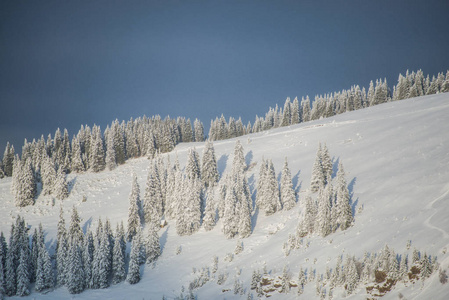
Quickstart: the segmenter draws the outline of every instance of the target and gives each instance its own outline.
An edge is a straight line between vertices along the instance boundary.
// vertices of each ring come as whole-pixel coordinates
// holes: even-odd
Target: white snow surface
[[[237,240],[225,238],[221,231],[221,221],[210,233],[202,229],[191,236],[178,237],[176,233],[174,220],[168,220],[168,226],[159,231],[162,253],[155,264],[141,266],[142,280],[133,286],[125,282],[99,290],[87,290],[77,295],[70,295],[64,286],[44,295],[33,291],[31,295],[19,299],[162,299],[163,294],[168,300],[180,295],[182,285],[187,295],[189,283],[195,276],[191,268],[211,267],[214,255],[219,257],[218,271],[207,284],[195,291],[198,299],[246,299],[247,295],[234,295],[233,287],[236,277],[243,283],[247,293],[250,289],[252,270],[266,267],[271,275],[281,275],[284,265],[288,266],[292,278],[296,280],[300,268],[316,268],[317,272],[324,273],[327,265],[333,270],[338,256],[349,254],[361,258],[365,251],[376,253],[387,243],[397,254],[410,253],[414,246],[423,253],[437,257],[442,268],[447,270],[449,266],[449,255],[445,250],[449,245],[449,92],[388,103],[323,119],[271,130],[214,143],[220,176],[231,170],[235,141],[240,140],[243,146],[247,164],[254,164],[247,173],[254,199],[261,158],[272,159],[279,179],[285,157],[287,157],[298,194],[298,203],[291,211],[281,211],[269,217],[257,212],[253,217],[253,234],[242,241],[245,249],[230,262],[225,261],[226,254],[234,252]],[[62,204],[68,226],[72,207],[76,206],[82,220],[82,227],[96,226],[99,217],[110,220],[113,228],[122,220],[126,226],[131,186],[132,173],[136,171],[143,199],[149,162],[145,157],[128,161],[114,170],[97,173],[69,174],[68,179],[72,186],[67,200],[54,200],[49,196],[39,195],[34,206],[16,208],[10,190],[11,178],[0,179],[0,230],[9,238],[11,224],[19,213],[33,229],[41,222],[45,231],[47,247],[54,247],[59,211]],[[345,231],[338,231],[324,238],[314,235],[305,239],[311,245],[291,252],[289,256],[285,256],[282,247],[290,233],[295,233],[304,199],[308,192],[312,169],[319,142],[326,143],[333,160],[335,172],[339,161],[343,163],[355,213],[354,225]],[[406,299],[449,299],[449,284],[440,284],[437,270],[427,279],[414,285],[399,284],[382,299],[399,299],[400,294]],[[201,157],[204,143],[182,143],[169,153],[172,165],[177,151],[181,167],[185,166],[188,149],[195,146]],[[369,295],[360,283],[354,295],[346,296],[342,288],[334,289],[334,299],[366,299]],[[315,281],[307,284],[301,299],[315,299]],[[295,287],[287,294],[273,293],[272,299],[297,299]],[[216,279],[219,273],[228,273],[228,278],[223,285],[218,285]],[[413,247],[407,252],[406,245],[410,239]],[[175,253],[179,245],[182,250],[180,254]],[[82,203],[83,195],[88,199]]]

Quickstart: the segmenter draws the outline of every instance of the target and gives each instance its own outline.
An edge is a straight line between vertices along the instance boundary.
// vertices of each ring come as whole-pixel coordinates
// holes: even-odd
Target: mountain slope
[[[44,295],[33,293],[28,298],[47,299],[73,297],[83,299],[95,299],[101,297],[111,299],[161,299],[163,295],[172,298],[179,295],[184,285],[186,295],[189,283],[196,277],[191,268],[211,267],[213,256],[219,256],[218,270],[215,277],[195,292],[199,299],[246,298],[233,293],[235,279],[241,280],[248,293],[253,270],[266,268],[271,275],[281,275],[283,267],[287,265],[293,279],[297,278],[300,267],[316,269],[318,273],[324,273],[327,266],[334,268],[338,256],[347,254],[362,258],[365,251],[376,253],[387,244],[399,254],[406,252],[407,242],[421,251],[437,257],[442,268],[448,269],[449,256],[444,249],[449,243],[449,123],[449,93],[392,102],[343,114],[334,117],[271,130],[229,140],[213,142],[221,176],[231,169],[235,142],[238,138],[243,144],[247,164],[253,166],[246,172],[253,194],[257,182],[260,163],[263,157],[272,159],[279,179],[285,156],[288,160],[298,194],[299,204],[290,211],[277,213],[268,217],[256,212],[253,218],[254,230],[250,237],[243,240],[243,252],[235,256],[231,262],[225,262],[226,255],[233,252],[238,240],[227,240],[221,232],[221,222],[210,232],[202,230],[191,236],[177,237],[173,220],[168,220],[169,225],[160,231],[162,255],[154,265],[142,268],[142,281],[135,285],[122,283],[103,290],[86,290],[81,295],[71,296],[64,287]],[[33,227],[42,222],[48,245],[54,244],[60,204],[68,221],[72,205],[77,206],[84,229],[90,225],[95,226],[99,217],[110,219],[113,226],[123,220],[126,225],[132,171],[136,171],[143,196],[149,162],[143,158],[129,161],[115,170],[98,173],[72,174],[67,177],[72,185],[70,197],[62,202],[57,199],[54,207],[50,196],[40,196],[33,207],[16,208],[10,190],[11,178],[0,180],[0,229],[9,237],[10,225],[18,213]],[[319,142],[326,143],[333,159],[335,172],[339,161],[343,163],[355,213],[355,224],[346,231],[338,231],[324,238],[313,235],[304,239],[305,246],[285,256],[282,248],[290,233],[295,233],[304,199],[308,192],[312,168]],[[397,299],[399,292],[407,299],[444,299],[449,293],[449,284],[441,285],[437,272],[424,282],[406,287],[398,283],[396,289],[385,296],[386,299]],[[179,144],[176,149],[181,166],[185,166],[188,148],[194,147],[201,154],[205,143]],[[314,282],[307,284],[302,299],[315,298]],[[360,284],[357,291],[346,299],[358,299],[368,294]],[[277,298],[296,299],[296,288],[288,294],[273,293]],[[228,278],[222,286],[216,283],[218,274],[227,274]],[[340,288],[333,292],[334,299],[343,298],[345,292]],[[170,157],[173,164],[175,155],[171,152]],[[180,245],[181,254],[175,254]],[[84,195],[88,201],[81,202]]]

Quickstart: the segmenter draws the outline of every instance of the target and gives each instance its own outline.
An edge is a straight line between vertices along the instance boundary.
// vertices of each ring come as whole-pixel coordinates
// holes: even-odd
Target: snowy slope
[[[256,164],[246,173],[253,193],[256,185],[260,163],[263,157],[272,159],[279,177],[286,156],[298,193],[299,203],[294,209],[267,217],[260,213],[253,216],[254,229],[251,236],[243,240],[244,250],[230,262],[225,261],[226,254],[234,252],[237,240],[227,240],[221,232],[221,222],[210,233],[202,229],[192,236],[180,237],[176,234],[174,222],[169,220],[169,226],[160,230],[162,255],[154,265],[142,267],[142,281],[135,285],[122,283],[103,290],[87,290],[78,295],[70,295],[64,287],[44,295],[33,292],[28,299],[47,299],[73,298],[82,299],[161,299],[163,294],[170,299],[180,295],[182,286],[187,287],[194,277],[192,268],[211,267],[214,255],[219,257],[218,270],[214,278],[195,292],[199,299],[223,299],[246,298],[232,293],[236,277],[249,292],[252,270],[265,268],[273,275],[281,275],[283,267],[287,265],[294,280],[298,276],[299,268],[313,268],[323,274],[327,266],[334,268],[338,255],[347,254],[363,257],[364,251],[377,252],[386,244],[400,254],[407,252],[406,245],[409,239],[418,250],[437,257],[443,269],[449,268],[449,255],[444,250],[449,244],[449,93],[393,102],[316,121],[275,129],[234,139],[214,142],[220,174],[230,171],[235,141],[239,139],[244,147],[247,164]],[[129,161],[115,170],[98,173],[71,174],[68,178],[72,185],[70,197],[62,202],[58,200],[53,205],[51,196],[40,196],[33,207],[16,208],[10,193],[11,178],[0,180],[0,230],[9,236],[10,226],[18,213],[31,225],[35,226],[42,222],[46,235],[47,246],[54,244],[60,205],[64,208],[67,221],[73,204],[77,207],[84,227],[95,226],[99,218],[109,218],[113,226],[122,220],[126,223],[132,172],[137,172],[143,197],[149,161],[143,158]],[[294,233],[310,182],[311,172],[319,142],[326,143],[333,159],[335,169],[339,161],[343,162],[355,213],[355,225],[343,232],[339,231],[324,238],[316,236],[305,238],[309,246],[293,251],[286,258],[282,248],[290,233]],[[449,284],[441,285],[437,272],[424,282],[406,287],[400,284],[382,299],[398,299],[399,292],[407,299],[447,299],[449,295]],[[181,166],[185,165],[188,148],[195,147],[201,156],[204,143],[179,144],[176,148]],[[307,285],[302,299],[316,299],[313,282]],[[296,288],[288,294],[273,293],[273,299],[296,299]],[[361,286],[355,294],[344,299],[367,298],[366,290]],[[229,274],[223,286],[216,283],[218,274]],[[343,290],[335,289],[334,299],[344,298]],[[182,250],[180,255],[175,254],[179,245]],[[172,164],[174,160],[174,153],[170,153]],[[83,195],[87,197],[87,202],[82,202]]]

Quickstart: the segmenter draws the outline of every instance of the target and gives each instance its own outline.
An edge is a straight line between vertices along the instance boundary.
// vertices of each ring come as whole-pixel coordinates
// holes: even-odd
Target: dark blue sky
[[[58,127],[68,129],[71,136],[77,132],[81,124],[100,124],[103,130],[113,119],[126,120],[144,115],[183,116],[201,119],[207,128],[211,119],[221,115],[242,117],[244,123],[253,122],[256,114],[263,115],[269,106],[282,105],[287,97],[321,94],[349,88],[353,83],[368,87],[369,80],[386,77],[390,86],[396,84],[398,73],[421,68],[425,74],[434,74],[449,69],[449,1],[347,1],[84,1],[0,1],[0,156],[8,139],[21,149],[24,137],[30,139],[53,134]]]

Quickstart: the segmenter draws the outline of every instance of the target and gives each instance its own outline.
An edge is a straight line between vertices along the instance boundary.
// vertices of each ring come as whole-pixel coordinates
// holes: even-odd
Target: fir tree
[[[345,173],[341,161],[340,161],[337,174],[337,187],[336,206],[337,222],[341,229],[341,230],[345,230],[353,223],[352,209],[350,205],[350,199],[349,192],[347,186],[345,177]]]
[[[109,131],[107,138],[106,149],[105,165],[108,170],[112,170],[116,168],[117,164],[116,157],[116,153],[115,149],[116,147],[115,136],[113,132]]]
[[[85,284],[84,272],[82,262],[82,258],[81,251],[77,243],[70,246],[69,252],[67,270],[67,280],[66,284],[68,291],[72,294],[76,294],[80,293],[84,290]]]
[[[331,158],[327,147],[325,143],[324,146],[322,150],[320,155],[321,157],[321,162],[324,178],[324,183],[326,184],[330,183],[332,179],[333,167]]]
[[[56,181],[56,172],[53,160],[47,156],[45,156],[42,166],[41,171],[42,187],[42,191],[43,195],[48,195],[52,194],[54,186],[54,182]]]
[[[85,285],[86,289],[92,287],[92,278],[94,254],[95,248],[93,235],[91,230],[88,230],[88,232],[84,241],[83,258],[84,271]]]
[[[139,243],[135,240],[138,238],[134,236],[132,242],[130,258],[128,271],[127,278],[126,277],[127,282],[131,284],[135,284],[139,282],[140,281],[140,277],[139,256],[140,247]]]
[[[161,183],[158,171],[156,162],[152,161],[148,174],[147,182],[144,196],[143,207],[145,223],[148,224],[152,222],[156,225],[158,225],[163,214],[163,199],[161,189]]]
[[[153,224],[148,224],[148,229],[146,238],[145,242],[146,256],[146,263],[148,264],[153,262],[160,256],[161,252],[160,244],[159,239],[156,228]]]
[[[234,187],[232,186],[228,186],[226,194],[223,218],[223,225],[222,230],[227,238],[233,238],[237,233],[237,218],[235,210],[236,206],[237,199]]]
[[[279,192],[278,181],[277,183],[276,175],[273,164],[271,160],[268,161],[268,166],[266,170],[264,188],[263,193],[264,199],[265,215],[270,215],[281,209],[280,197]]]
[[[101,135],[100,127],[94,126],[93,132],[91,138],[91,145],[89,161],[89,166],[92,172],[97,172],[101,171],[105,169],[105,156],[103,142]]]
[[[202,161],[201,174],[203,182],[206,187],[213,186],[218,182],[219,178],[218,170],[217,165],[214,148],[212,142],[207,140],[204,148]]]
[[[284,166],[282,171],[280,189],[280,198],[282,205],[284,209],[289,210],[294,207],[296,203],[296,199],[295,192],[293,188],[292,178],[291,177],[291,173],[288,167],[288,162],[286,157],[285,159]]]
[[[63,169],[59,168],[57,172],[53,188],[54,195],[57,199],[61,199],[62,200],[67,198],[69,194],[67,181],[66,180],[66,175]]]
[[[312,175],[310,189],[313,192],[317,192],[320,188],[324,187],[325,182],[325,178],[321,159],[321,151],[322,153],[321,146],[321,142],[319,145],[312,171]]]
[[[11,177],[13,173],[13,165],[15,154],[14,146],[9,144],[9,142],[7,142],[3,157],[3,169],[6,176]]]
[[[332,194],[332,190],[330,189],[331,185],[329,183],[324,190],[322,189],[319,190],[318,199],[318,208],[315,228],[316,228],[319,234],[324,237],[331,233],[331,216],[330,195]]]
[[[36,282],[35,287],[36,291],[41,291],[53,288],[54,284],[54,276],[51,262],[49,254],[44,244],[39,243],[38,246],[39,247],[36,274]]]
[[[206,231],[208,231],[212,230],[216,223],[216,211],[214,198],[214,190],[213,188],[209,188],[207,194],[206,201],[205,212],[203,220],[203,225]]]
[[[120,234],[118,230],[117,233],[117,237],[115,243],[114,242],[112,261],[112,284],[116,284],[121,282],[125,280],[125,254],[122,250],[122,247],[120,241]]]
[[[140,199],[140,190],[136,174],[133,174],[132,187],[129,197],[128,223],[127,240],[131,241],[137,231],[137,228],[141,226],[141,218],[139,213]]]
[[[72,171],[78,173],[83,172],[85,171],[85,167],[84,162],[82,156],[81,146],[79,140],[75,136],[72,140]]]
[[[19,263],[17,269],[17,286],[16,295],[21,296],[25,296],[29,295],[30,291],[29,290],[29,282],[30,284],[29,275],[29,268],[28,255],[26,254],[26,250],[22,249],[20,253],[20,258]]]
[[[83,244],[83,239],[84,237],[83,232],[80,225],[81,220],[79,216],[78,212],[75,206],[73,206],[70,224],[68,232],[68,242],[71,247],[71,245],[75,245],[82,246]]]
[[[251,233],[252,228],[251,217],[251,206],[250,202],[251,200],[245,189],[240,192],[240,197],[241,201],[239,201],[240,205],[240,207],[238,210],[239,214],[238,218],[238,229],[239,235],[241,238],[245,238],[249,236]],[[245,176],[243,179],[244,183],[242,184],[247,187],[248,186]]]

